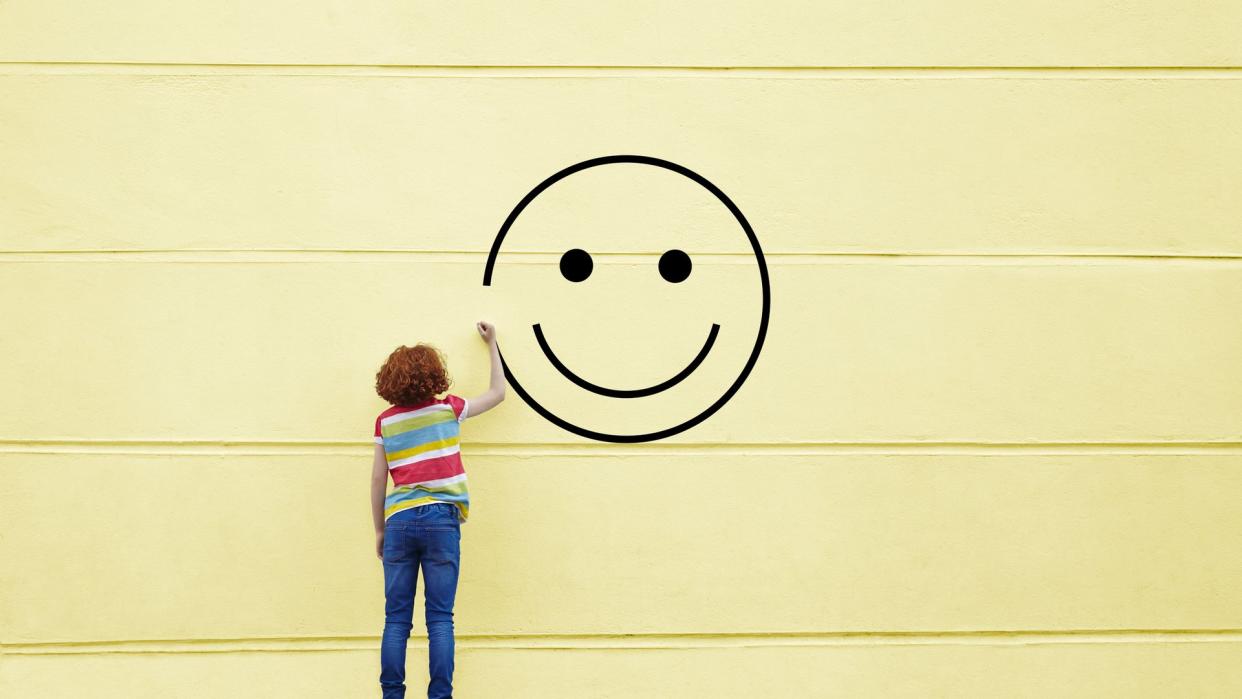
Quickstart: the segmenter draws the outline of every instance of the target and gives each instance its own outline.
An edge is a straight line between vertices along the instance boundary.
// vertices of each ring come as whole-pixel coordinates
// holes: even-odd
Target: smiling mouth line
[[[719,325],[714,322],[702,348],[691,362],[674,377],[655,385],[638,389],[615,389],[597,385],[582,378],[573,372],[559,360],[546,340],[539,323],[535,323],[532,328],[537,341],[548,360],[559,372],[576,385],[600,395],[622,398],[632,398],[652,395],[668,389],[685,379],[701,364],[714,344],[719,330]]]

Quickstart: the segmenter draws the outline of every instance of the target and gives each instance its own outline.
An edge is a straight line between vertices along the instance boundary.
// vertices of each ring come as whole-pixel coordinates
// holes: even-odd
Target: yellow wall
[[[512,206],[545,176],[586,157],[631,152],[666,158],[704,173],[742,207],[766,250],[774,300],[767,344],[749,381],[717,416],[669,440],[628,446],[583,440],[544,422],[516,396],[463,427],[473,515],[463,529],[456,686],[463,697],[1161,697],[1242,695],[1242,136],[1242,6],[1235,2],[815,3],[356,3],[347,1],[171,4],[137,0],[124,3],[0,2],[0,695],[6,697],[375,697],[383,598],[367,508],[375,370],[395,345],[430,339],[446,351],[461,394],[484,389],[487,359],[471,323],[491,318],[515,364],[534,368],[539,355],[523,329],[536,311],[560,326],[557,350],[588,374],[624,386],[667,373],[653,357],[690,355],[702,340],[682,314],[712,301],[648,284],[661,241],[580,222],[603,209],[571,204],[512,240],[504,285],[480,285],[487,247]],[[692,216],[679,230],[700,281],[724,288],[722,318],[747,318],[745,241]],[[570,295],[555,268],[566,241],[594,252],[599,277],[632,284],[620,305],[595,285]],[[591,421],[648,419],[573,398],[547,378],[550,393]],[[416,625],[409,660],[412,697],[420,695],[425,656]],[[659,193],[629,214],[679,210]],[[724,375],[710,365],[695,391]]]

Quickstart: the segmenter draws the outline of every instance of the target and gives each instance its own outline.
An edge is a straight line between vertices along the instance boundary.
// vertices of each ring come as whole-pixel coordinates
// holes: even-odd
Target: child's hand
[[[376,550],[377,556],[382,562],[383,558],[384,531],[381,530],[376,533]]]
[[[478,321],[476,324],[476,328],[483,340],[490,344],[495,342],[496,333],[494,325],[485,321]]]

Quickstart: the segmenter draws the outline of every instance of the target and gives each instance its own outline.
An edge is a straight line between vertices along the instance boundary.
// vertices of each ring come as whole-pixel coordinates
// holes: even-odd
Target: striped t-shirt
[[[468,403],[464,398],[449,393],[443,398],[434,398],[415,405],[394,405],[380,413],[375,422],[375,443],[383,445],[394,487],[385,498],[384,515],[385,521],[394,514],[405,509],[438,502],[451,503],[458,507],[460,522],[467,521],[469,505],[466,477],[459,453],[459,423],[467,417]]]

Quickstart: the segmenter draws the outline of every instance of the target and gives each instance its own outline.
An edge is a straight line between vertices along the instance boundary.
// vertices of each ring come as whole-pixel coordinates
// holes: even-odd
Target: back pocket
[[[410,534],[405,528],[392,528],[386,530],[382,550],[384,562],[396,564],[409,561],[411,557]]]

